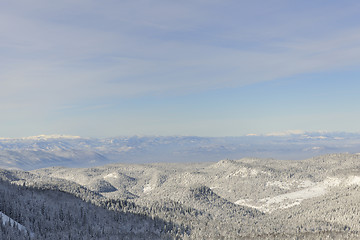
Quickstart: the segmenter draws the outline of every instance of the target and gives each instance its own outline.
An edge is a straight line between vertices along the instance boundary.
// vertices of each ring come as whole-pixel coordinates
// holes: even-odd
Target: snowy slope
[[[254,208],[266,213],[270,213],[277,210],[291,208],[301,204],[306,200],[324,196],[339,188],[344,188],[355,185],[360,185],[360,170],[360,155],[342,154],[332,154],[301,161],[244,158],[239,160],[223,160],[216,163],[178,164],[164,164],[166,163],[137,165],[123,164],[115,164],[89,168],[49,168],[32,171],[32,173],[44,177],[60,178],[77,183],[91,190],[98,192],[107,197],[140,199],[157,199],[168,198],[176,201],[180,199],[184,191],[195,186],[207,186],[221,197],[235,204]]]
[[[0,178],[15,184],[30,186],[39,186],[69,192],[85,199],[91,195],[92,200],[95,195],[100,201],[108,199],[119,206],[124,206],[123,199],[139,206],[153,217],[158,215],[181,224],[194,224],[191,233],[194,238],[221,239],[219,232],[227,239],[292,239],[299,235],[304,234],[300,239],[359,239],[360,228],[357,216],[360,216],[360,154],[328,154],[300,161],[251,158],[232,160],[227,159],[216,162],[192,163],[120,164],[112,164],[89,168],[74,168],[54,167],[34,170],[29,172],[0,170]],[[56,184],[63,184],[57,189]],[[237,238],[239,233],[243,238]]]
[[[26,227],[17,222],[0,211],[0,218],[2,219],[2,223],[3,225],[10,224],[12,225],[10,226],[14,226],[14,225],[19,229],[17,230],[22,231],[26,233],[28,233],[29,232],[31,237],[34,237],[34,233],[28,231]]]

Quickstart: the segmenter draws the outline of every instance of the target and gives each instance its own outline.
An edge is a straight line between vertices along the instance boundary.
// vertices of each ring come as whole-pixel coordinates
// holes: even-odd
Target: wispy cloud
[[[350,0],[345,3],[324,2],[295,4],[284,1],[249,2],[245,1],[150,1],[146,0],[132,1],[64,1],[52,2],[38,0],[34,1],[0,2],[0,108],[6,108],[12,104],[26,108],[61,109],[65,106],[78,105],[87,101],[98,101],[110,104],[106,99],[120,99],[151,95],[179,95],[222,88],[237,87],[303,74],[357,67],[360,63],[360,26],[357,20],[359,4]]]

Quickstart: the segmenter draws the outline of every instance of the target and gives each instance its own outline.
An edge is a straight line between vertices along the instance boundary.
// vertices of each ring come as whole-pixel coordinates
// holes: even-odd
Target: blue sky
[[[96,137],[128,135],[173,135],[234,136],[256,133],[280,132],[295,129],[310,131],[337,131],[360,132],[360,113],[358,105],[360,98],[360,3],[356,1],[220,1],[216,0],[168,1],[133,0],[129,1],[71,1],[19,0],[21,1],[0,1],[0,137],[15,137],[57,133]]]

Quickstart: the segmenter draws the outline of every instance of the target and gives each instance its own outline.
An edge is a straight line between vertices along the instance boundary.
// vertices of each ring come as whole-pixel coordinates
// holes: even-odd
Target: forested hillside
[[[68,193],[42,188],[25,187],[12,184],[5,181],[0,181],[0,210],[5,214],[27,228],[28,232],[19,231],[16,226],[10,226],[10,224],[1,225],[0,239],[93,239],[171,239],[171,236],[176,236],[178,229],[174,224],[164,221],[158,218],[149,216],[134,208],[132,211],[127,211],[127,206],[123,203],[121,208],[115,209],[112,204],[101,203],[100,200],[96,206],[88,201],[84,201]]]
[[[360,235],[359,217],[360,213],[360,154],[331,154],[300,161],[248,158],[237,160],[223,160],[216,163],[174,164],[115,164],[91,168],[70,168],[56,167],[36,170],[29,172],[14,170],[0,170],[0,211],[25,227],[26,231],[19,231],[17,226],[12,227],[3,223],[1,235],[5,237],[14,236],[18,239],[30,239],[33,233],[34,239],[293,239],[358,239]]]

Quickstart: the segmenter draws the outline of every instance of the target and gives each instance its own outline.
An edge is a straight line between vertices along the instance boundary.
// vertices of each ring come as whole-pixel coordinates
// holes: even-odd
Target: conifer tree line
[[[4,181],[0,181],[0,211],[27,228],[28,232],[19,231],[15,225],[13,226],[9,223],[5,224],[1,224],[0,239],[85,239],[172,239],[171,235],[176,237],[178,229],[173,225],[155,217],[150,217],[142,213],[138,213],[135,207],[125,201],[119,204],[123,210],[109,210],[105,207],[113,208],[111,203],[99,202],[97,206],[89,201],[84,201],[69,194],[68,193],[41,188],[25,187],[11,184]]]
[[[254,212],[234,206],[232,210],[233,217],[226,217],[204,210],[200,210],[175,201],[157,201],[145,204],[141,206],[125,199],[95,199],[91,198],[83,200],[65,192],[37,187],[30,187],[15,185],[5,181],[0,181],[0,211],[26,227],[27,231],[20,231],[15,224],[1,224],[0,239],[151,239],[278,239],[288,239],[295,236],[301,239],[309,239],[321,237],[340,237],[349,238],[358,236],[358,231],[353,228],[358,220],[352,225],[333,223],[324,219],[337,219],[336,211],[323,209],[325,213],[322,221],[311,216],[312,212],[307,212],[305,208],[298,208],[291,216],[276,214],[268,215],[255,211]],[[203,186],[191,190],[199,204],[198,209],[206,201],[220,200],[208,187]],[[358,208],[353,208],[353,213],[359,216]],[[349,199],[345,201],[355,203],[355,199]],[[344,222],[349,221],[348,217],[344,216]],[[356,188],[351,190],[360,191]]]
[[[241,161],[225,160],[210,166],[206,170],[216,173],[212,175],[202,169],[177,175],[171,169],[171,174],[166,175],[147,166],[134,169],[142,174],[147,170],[151,173],[153,188],[150,193],[145,191],[144,186],[148,186],[150,182],[141,182],[142,175],[131,175],[129,170],[115,172],[114,166],[104,170],[103,179],[108,179],[109,174],[124,173],[114,180],[119,184],[128,184],[136,189],[135,181],[140,181],[138,191],[128,197],[119,197],[119,192],[111,196],[104,192],[97,192],[86,186],[72,181],[29,172],[0,169],[0,212],[14,220],[15,222],[0,219],[0,239],[142,239],[360,239],[360,157],[356,155],[330,155],[299,162],[278,162],[274,160],[264,161],[253,159]],[[216,175],[224,183],[238,187],[235,193],[247,198],[253,198],[262,204],[271,199],[276,206],[273,211],[265,211],[261,208],[256,208],[256,204],[237,204],[227,199],[233,192],[226,195],[224,189],[215,188],[206,181],[198,183],[203,176],[214,180]],[[282,205],[276,205],[277,197],[295,193],[305,193],[309,190],[320,189],[324,194],[302,200],[292,199],[283,199]],[[94,167],[86,173],[92,178],[102,170]],[[194,184],[185,185],[185,181],[192,180],[182,176],[190,176],[197,179]],[[331,178],[341,182],[331,185]],[[176,181],[170,181],[173,174]],[[162,184],[167,180],[169,185]],[[130,183],[125,181],[131,177]],[[181,186],[178,181],[184,181]],[[329,184],[324,187],[327,180]]]

